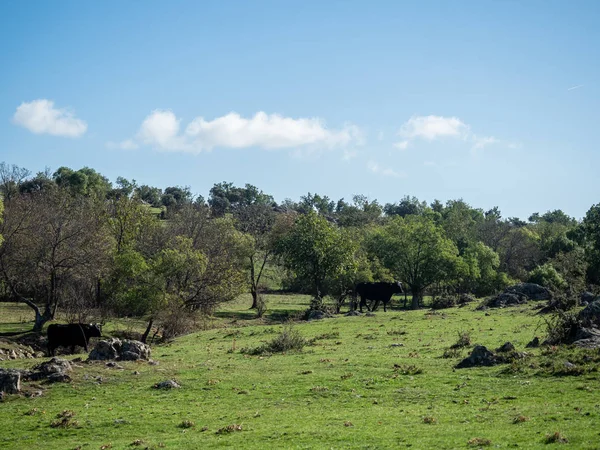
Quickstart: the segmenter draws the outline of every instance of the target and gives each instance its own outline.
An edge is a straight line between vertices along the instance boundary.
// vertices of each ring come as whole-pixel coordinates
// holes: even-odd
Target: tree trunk
[[[422,298],[422,292],[417,290],[413,290],[412,296],[412,300],[411,309],[415,310],[420,308],[420,302]]]
[[[143,335],[142,334],[141,342],[145,344],[147,341],[148,336],[150,333],[153,323],[154,319],[152,318],[150,318],[146,329]]]
[[[258,294],[255,287],[253,285],[251,288],[251,293],[253,301],[252,302],[252,306],[249,308],[252,309],[257,309],[258,307]]]

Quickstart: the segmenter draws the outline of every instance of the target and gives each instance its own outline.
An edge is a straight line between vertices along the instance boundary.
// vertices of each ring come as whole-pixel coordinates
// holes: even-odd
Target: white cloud
[[[393,169],[381,167],[379,164],[372,160],[368,162],[367,166],[370,171],[376,174],[380,174],[384,176],[399,177],[403,176],[403,174],[401,174],[393,170]]]
[[[570,91],[578,89],[584,87],[584,85],[582,84],[574,86],[573,86],[567,89],[567,91]]]
[[[136,150],[139,146],[135,141],[131,139],[127,139],[118,143],[112,142],[107,142],[106,146],[111,149],[132,150]]]
[[[492,136],[486,136],[480,137],[471,132],[471,127],[460,119],[456,117],[447,117],[430,115],[428,116],[413,116],[401,126],[398,135],[404,139],[394,144],[394,148],[404,150],[413,145],[414,140],[420,139],[431,141],[437,140],[443,138],[460,139],[464,141],[472,143],[471,152],[474,156],[479,151],[486,147],[503,142]],[[509,144],[509,148],[515,148],[513,144]]]
[[[518,142],[512,142],[508,144],[508,148],[511,149],[518,149],[522,148],[522,143]]]
[[[428,140],[433,140],[446,137],[460,137],[465,135],[468,131],[469,127],[457,117],[446,117],[430,115],[428,116],[413,116],[407,122],[403,124],[398,134],[408,140],[420,138]]]
[[[296,119],[274,114],[269,115],[260,111],[250,118],[245,118],[233,112],[209,121],[202,117],[195,118],[186,126],[184,132],[180,130],[181,119],[178,119],[172,111],[164,110],[154,110],[143,122],[134,140],[161,150],[191,152],[195,153],[216,148],[243,148],[256,147],[266,149],[277,149],[307,147],[343,148],[362,144],[362,135],[358,127],[349,124],[338,130],[329,130],[322,120],[317,118],[300,118]]]
[[[54,102],[46,99],[38,99],[28,103],[24,102],[17,108],[13,118],[13,122],[18,125],[23,127],[36,134],[48,134],[57,136],[74,137],[80,137],[87,131],[87,123],[84,121],[75,117],[71,112],[66,109],[58,109],[54,108]]]
[[[406,141],[401,141],[393,144],[394,147],[401,150],[405,150],[408,148],[409,142],[408,140],[404,140]]]
[[[474,143],[471,149],[473,153],[477,152],[477,151],[482,149],[487,146],[499,143],[500,141],[494,137],[493,136],[483,137],[478,137],[474,134],[471,138]]]

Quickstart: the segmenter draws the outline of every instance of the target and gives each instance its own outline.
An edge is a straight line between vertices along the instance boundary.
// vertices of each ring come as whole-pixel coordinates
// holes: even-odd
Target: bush
[[[546,324],[547,340],[548,343],[553,344],[570,343],[575,336],[577,332],[581,327],[581,324],[576,314],[572,312],[566,312],[559,310],[557,310],[556,314],[545,320]]]
[[[470,335],[468,332],[464,331],[462,332],[458,332],[458,338],[457,342],[450,347],[452,349],[458,349],[466,347],[470,345],[471,345],[471,340]]]
[[[528,283],[535,283],[553,290],[562,289],[566,288],[567,284],[563,278],[552,265],[547,263],[533,269],[529,274]]]
[[[187,308],[174,306],[174,307],[164,311],[160,314],[159,319],[160,326],[162,333],[162,338],[166,340],[190,333],[196,330],[197,324],[198,313]]]
[[[456,303],[455,299],[451,297],[440,297],[433,300],[431,305],[432,309],[444,309],[453,307],[457,304]]]
[[[242,349],[241,352],[254,355],[258,355],[267,353],[302,352],[304,346],[308,344],[307,340],[302,336],[298,330],[294,328],[291,323],[284,326],[284,328],[281,333],[272,340],[272,341],[254,349]]]

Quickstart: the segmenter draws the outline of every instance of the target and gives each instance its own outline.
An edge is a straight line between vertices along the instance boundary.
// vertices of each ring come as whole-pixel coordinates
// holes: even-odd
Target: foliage
[[[443,230],[429,218],[421,216],[408,216],[407,218],[395,217],[389,224],[374,231],[373,235],[369,239],[368,248],[397,279],[409,285],[413,295],[412,308],[417,309],[425,289],[433,283],[449,279],[455,270],[458,263],[458,251],[455,245],[444,234]]]
[[[39,331],[45,322],[53,318],[59,306],[86,298],[88,308],[97,300],[99,279],[105,271],[109,261],[110,243],[106,230],[102,205],[93,198],[84,196],[73,196],[65,190],[54,190],[18,196],[6,205],[5,219],[0,232],[6,240],[0,249],[0,272],[13,300],[27,303],[36,313],[35,329]],[[39,310],[38,305],[43,305],[43,312]]]
[[[500,263],[498,254],[481,242],[470,243],[464,250],[463,254],[459,262],[457,274],[462,292],[472,292],[479,296],[483,296],[491,294],[504,287],[498,274],[498,270]]]
[[[229,217],[211,219],[208,210],[204,205],[193,204],[183,206],[172,219],[166,232],[173,240],[180,236],[189,239],[190,250],[201,252],[206,260],[206,268],[183,297],[185,305],[192,309],[199,309],[210,314],[218,304],[232,300],[246,290],[246,282],[245,261],[251,248],[251,239],[236,229],[234,220]]]
[[[328,294],[328,283],[342,279],[347,275],[356,272],[357,266],[353,257],[359,246],[352,240],[346,238],[338,228],[331,224],[323,217],[313,212],[298,217],[290,231],[280,237],[277,243],[277,251],[282,257],[287,267],[295,272],[297,277],[309,284],[315,297],[319,299]]]
[[[546,340],[552,344],[558,344],[571,343],[577,332],[577,330],[581,328],[581,323],[578,318],[576,313],[570,311],[566,312],[559,309],[551,316],[544,319],[546,327]]]
[[[596,284],[600,284],[600,202],[599,204],[593,205],[587,212],[582,224],[582,229],[585,237],[586,251],[586,257],[588,264],[587,277],[588,281]]]
[[[268,343],[253,349],[242,349],[241,352],[253,355],[259,355],[269,353],[300,352],[302,351],[307,342],[298,329],[294,327],[292,323],[288,323],[278,335]]]
[[[528,282],[538,284],[549,288],[553,290],[558,290],[566,288],[567,284],[563,278],[554,267],[553,265],[546,263],[533,269],[529,274]]]

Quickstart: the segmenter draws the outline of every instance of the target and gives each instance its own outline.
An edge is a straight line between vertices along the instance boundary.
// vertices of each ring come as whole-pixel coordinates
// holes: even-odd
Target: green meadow
[[[390,312],[377,311],[374,316],[342,316],[310,322],[296,320],[300,312],[308,307],[309,297],[297,295],[268,295],[266,316],[258,320],[248,308],[249,296],[225,306],[202,325],[205,329],[153,347],[154,366],[146,362],[121,362],[122,369],[107,367],[104,362],[76,362],[71,383],[47,385],[24,383],[24,391],[44,390],[42,397],[7,396],[0,406],[0,449],[242,448],[413,448],[417,449],[496,448],[600,448],[599,352],[566,348],[524,348],[534,336],[544,337],[545,323],[532,306],[476,312],[476,304],[444,310],[402,310],[396,302]],[[494,349],[508,341],[528,354],[511,364],[455,370],[454,366],[478,344]],[[290,329],[308,341],[302,351],[278,353],[256,351]],[[24,323],[28,310],[11,304],[1,304],[0,331],[12,331],[32,324]],[[144,327],[142,322],[132,325],[122,321],[106,324],[106,335],[131,327]],[[0,361],[1,368],[26,368],[41,360]],[[156,390],[152,385],[171,378],[181,385],[180,389]],[[448,351],[461,335],[469,335],[469,346]]]

